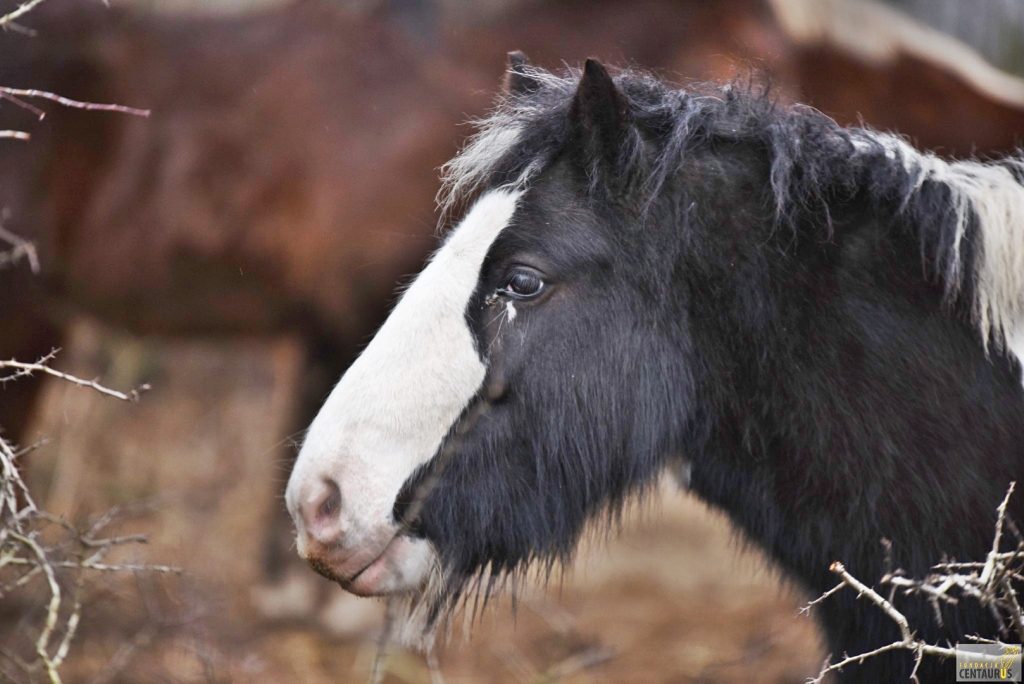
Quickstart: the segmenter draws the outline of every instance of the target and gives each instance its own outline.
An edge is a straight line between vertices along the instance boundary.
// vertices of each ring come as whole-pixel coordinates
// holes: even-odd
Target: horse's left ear
[[[507,64],[503,87],[505,94],[515,96],[527,95],[534,92],[540,88],[540,83],[537,78],[528,72],[529,62],[524,52],[518,50],[507,53]]]
[[[589,164],[597,162],[615,171],[631,125],[631,117],[626,99],[618,89],[606,68],[595,59],[588,59],[571,106],[570,114],[573,133]]]

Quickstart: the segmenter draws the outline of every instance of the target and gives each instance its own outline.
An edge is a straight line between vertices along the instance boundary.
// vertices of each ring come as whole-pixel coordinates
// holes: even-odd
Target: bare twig
[[[1006,495],[997,509],[997,517],[992,546],[984,562],[942,562],[932,566],[932,572],[922,579],[908,578],[900,569],[892,569],[889,562],[887,574],[881,578],[880,584],[890,586],[892,590],[888,599],[850,574],[838,560],[829,569],[840,577],[840,583],[804,607],[801,612],[805,612],[847,586],[875,605],[898,626],[900,639],[869,651],[851,656],[846,654],[838,661],[827,660],[818,675],[808,681],[814,684],[821,683],[827,674],[891,651],[910,651],[914,656],[915,662],[910,679],[917,682],[917,671],[924,656],[948,659],[956,657],[956,649],[927,643],[918,638],[906,616],[893,605],[891,598],[896,591],[924,596],[934,607],[937,619],[941,625],[940,603],[955,605],[964,600],[973,600],[993,614],[1004,635],[1014,631],[1019,639],[1024,640],[1024,615],[1013,584],[1024,580],[1024,541],[1019,541],[1015,551],[1001,551],[1005,528],[1019,537],[1017,529],[1005,513],[1016,484],[1011,482]],[[967,636],[972,641],[1002,645],[1002,641],[978,636]],[[999,657],[971,654],[975,660],[992,660],[993,664],[1000,662]]]
[[[32,607],[0,650],[3,661],[0,679],[20,682],[23,676],[34,682],[41,675],[52,684],[61,682],[60,669],[68,655],[82,619],[85,579],[98,572],[157,573],[179,573],[180,569],[164,565],[106,562],[106,556],[115,548],[146,542],[144,535],[112,535],[102,533],[121,509],[111,510],[83,531],[63,519],[45,512],[37,506],[19,471],[19,458],[39,444],[21,450],[5,438],[0,429],[0,599],[8,598],[16,591],[37,592],[41,584],[45,609],[40,618]],[[0,362],[0,369],[10,373],[0,376],[0,385],[39,373],[124,401],[135,401],[150,386],[146,385],[124,392],[55,369],[49,366],[59,350],[55,349],[33,364],[12,359]],[[47,112],[29,100],[46,100],[62,106],[91,111],[107,111],[146,117],[150,111],[120,105],[83,102],[46,91],[0,86],[0,98],[43,120]],[[26,260],[33,274],[41,270],[35,244],[0,226],[0,269]],[[0,29],[26,31],[15,23],[46,0],[26,0],[13,10],[0,15]],[[0,129],[0,139],[30,140],[28,131]]]
[[[143,384],[126,392],[114,390],[98,383],[97,380],[85,380],[73,375],[58,371],[48,365],[60,350],[55,348],[50,353],[33,363],[21,362],[14,359],[0,360],[0,369],[13,369],[14,373],[0,378],[0,385],[38,373],[46,374],[60,379],[75,385],[95,390],[104,395],[124,401],[136,402],[142,393],[150,389],[149,384]]]
[[[59,669],[67,657],[81,621],[83,588],[86,574],[98,572],[129,572],[179,573],[180,569],[170,566],[133,563],[107,563],[104,557],[114,548],[147,541],[143,534],[111,535],[102,533],[118,514],[116,510],[101,516],[83,532],[63,519],[41,510],[36,504],[19,471],[18,458],[27,451],[17,448],[0,435],[0,598],[7,598],[14,592],[25,589],[39,578],[45,579],[46,595],[45,614],[36,630],[18,630],[26,637],[32,633],[30,655],[5,647],[0,655],[28,676],[38,672],[53,684],[61,681]],[[1,384],[39,372],[120,400],[135,401],[147,385],[124,393],[53,369],[49,365],[59,351],[55,349],[34,363],[26,363],[15,360],[0,361],[0,369],[10,369],[13,373],[0,378]]]
[[[69,561],[52,561],[48,564],[54,568],[63,568],[115,572],[149,572],[169,574],[182,574],[182,569],[175,566],[148,564],[135,564],[131,563],[113,564],[85,561],[81,562]],[[31,566],[36,564],[29,558],[9,558],[5,563],[14,566]],[[117,546],[136,541],[134,537],[115,538],[111,540],[109,546]]]
[[[13,26],[14,22],[37,7],[46,0],[28,0],[15,9],[0,17],[0,29],[7,30]]]
[[[0,269],[15,264],[24,258],[28,262],[32,273],[39,273],[40,265],[35,245],[31,242],[9,231],[0,224],[0,240],[11,246],[8,250],[0,251]]]
[[[117,535],[100,538],[94,536],[113,520],[113,516],[103,516],[85,531],[80,531],[66,521],[38,509],[32,501],[17,469],[13,456],[15,451],[8,442],[0,439],[0,598],[6,598],[13,592],[26,587],[38,578],[43,578],[46,592],[45,614],[36,631],[20,629],[20,635],[31,636],[31,656],[21,655],[6,646],[0,655],[28,676],[38,671],[52,684],[61,682],[59,669],[67,657],[81,621],[83,607],[82,596],[87,574],[99,572],[156,573],[181,573],[180,569],[172,566],[134,563],[108,563],[103,560],[109,552],[120,546],[145,542],[143,535]],[[55,535],[46,526],[54,526],[65,535]]]
[[[12,94],[0,90],[0,99],[4,99],[11,102],[17,106],[30,112],[40,120],[44,119],[46,115],[46,112],[38,107]]]
[[[1010,498],[1013,493],[1016,482],[1010,484],[1006,495],[997,509],[997,519],[993,544],[980,577],[980,582],[987,587],[990,587],[997,567],[997,557],[999,553],[1007,507]]]
[[[827,591],[817,598],[809,602],[799,609],[799,613],[809,617],[812,608],[817,605],[823,602],[836,593],[840,591],[847,586],[844,582],[841,582],[831,589]]]
[[[116,104],[99,103],[77,100],[44,90],[19,88],[0,86],[0,98],[11,102],[17,106],[30,112],[39,120],[44,120],[46,111],[26,100],[33,99],[41,99],[50,101],[66,107],[90,111],[101,111],[118,113],[142,117],[149,117],[152,110]],[[19,28],[15,21],[35,8],[45,0],[29,0],[14,10],[0,17],[0,29],[6,30]],[[8,129],[0,130],[0,139],[11,139],[25,141],[30,140],[31,136],[27,131]]]
[[[0,86],[0,94],[16,98],[33,98],[44,99],[55,102],[63,106],[91,111],[104,111],[120,113],[143,117],[149,117],[152,110],[131,107],[117,104],[107,104],[82,101],[72,99],[51,92],[34,89],[23,89]],[[45,113],[38,110],[40,119],[45,118]]]
[[[36,560],[35,566],[39,567],[46,578],[50,593],[50,599],[47,606],[47,615],[42,628],[35,643],[36,656],[45,669],[49,679],[55,684],[61,682],[56,667],[48,652],[49,639],[57,625],[61,603],[61,589],[52,566],[44,550],[35,540],[12,530],[10,537],[14,540],[28,547],[32,552]]]

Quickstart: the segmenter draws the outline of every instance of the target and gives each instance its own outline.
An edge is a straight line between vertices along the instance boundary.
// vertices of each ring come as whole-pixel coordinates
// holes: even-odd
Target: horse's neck
[[[793,264],[790,280],[736,297],[756,300],[754,307],[774,312],[770,324],[744,330],[742,320],[718,325],[717,338],[700,340],[708,371],[703,390],[713,413],[703,455],[694,459],[691,484],[699,494],[728,511],[735,521],[787,568],[816,588],[833,581],[826,568],[836,559],[866,569],[870,580],[881,568],[883,536],[894,541],[900,564],[912,571],[924,570],[946,553],[966,558],[984,554],[990,516],[977,513],[994,510],[1010,481],[1024,471],[1024,395],[1015,364],[1003,355],[986,353],[974,327],[943,303],[943,289],[922,275],[919,246],[912,235],[900,239],[889,225],[867,222],[841,237],[837,252],[802,273]],[[706,315],[726,318],[729,305],[710,303]],[[940,487],[956,487],[957,496],[939,495]]]

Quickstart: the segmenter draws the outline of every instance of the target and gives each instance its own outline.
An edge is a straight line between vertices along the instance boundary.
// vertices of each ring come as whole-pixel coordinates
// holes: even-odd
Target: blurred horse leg
[[[41,293],[37,285],[31,282],[32,275],[10,272],[0,274],[0,359],[16,359],[24,361],[34,361],[44,356],[61,343],[61,329],[45,316]],[[0,430],[7,440],[16,443],[31,442],[31,436],[27,432],[38,394],[42,384],[42,378],[29,376],[6,382],[0,383]],[[10,376],[5,372],[0,372],[4,376]]]

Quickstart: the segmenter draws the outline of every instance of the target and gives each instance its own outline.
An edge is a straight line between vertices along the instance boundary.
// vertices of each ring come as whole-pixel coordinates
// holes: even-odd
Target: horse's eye
[[[512,272],[500,293],[518,299],[526,299],[534,297],[540,294],[544,287],[544,282],[540,275],[534,271],[520,268]]]

